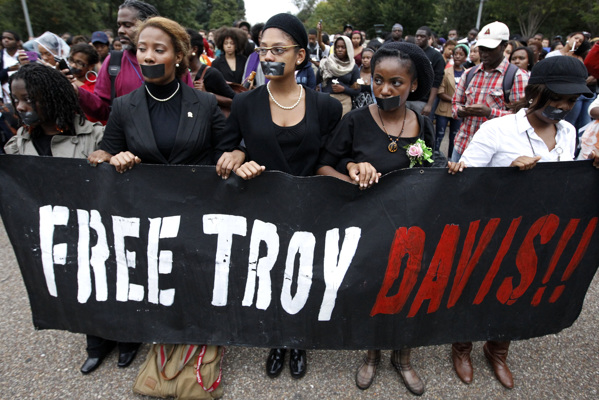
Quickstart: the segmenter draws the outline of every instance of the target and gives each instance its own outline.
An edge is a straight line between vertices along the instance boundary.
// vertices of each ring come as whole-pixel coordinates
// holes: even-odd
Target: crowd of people
[[[200,165],[215,165],[215,172],[225,180],[234,174],[244,179],[257,179],[264,170],[277,170],[296,176],[330,175],[354,184],[362,191],[374,186],[385,173],[415,165],[446,167],[451,175],[470,167],[513,166],[525,171],[539,163],[591,158],[599,169],[599,150],[578,155],[581,131],[599,116],[596,81],[599,76],[599,43],[587,32],[575,32],[565,37],[548,38],[540,34],[527,38],[511,35],[508,26],[498,21],[470,31],[463,38],[452,28],[443,39],[425,25],[406,37],[400,22],[392,25],[390,34],[368,40],[365,33],[347,24],[339,34],[328,35],[321,24],[308,30],[295,16],[281,13],[253,26],[244,21],[212,31],[194,31],[160,15],[154,6],[138,0],[127,0],[119,6],[116,38],[110,30],[93,32],[89,37],[47,32],[24,43],[15,31],[3,31],[0,65],[2,88],[1,138],[5,153],[89,159],[89,164],[109,163],[121,174],[141,163]],[[96,369],[115,346],[119,348],[118,367],[127,367],[135,358],[140,343],[118,343],[87,335],[87,358],[80,371],[86,375]],[[482,348],[499,381],[508,389],[515,385],[506,361],[510,342],[489,340]],[[408,389],[418,396],[426,387],[410,363],[411,348],[393,350],[391,361]],[[465,383],[472,382],[471,343],[453,343],[451,352],[456,374]],[[380,350],[368,350],[356,373],[355,385],[364,390],[372,386],[381,355]],[[291,348],[289,362],[291,376],[300,379],[308,371],[306,350]],[[285,366],[286,348],[271,349],[265,363],[268,376],[277,377]],[[448,152],[442,152],[442,140],[449,129]]]

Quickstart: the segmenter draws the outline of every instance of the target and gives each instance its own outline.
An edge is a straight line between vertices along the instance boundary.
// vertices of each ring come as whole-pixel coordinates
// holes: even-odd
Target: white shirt
[[[14,56],[10,56],[5,49],[3,52],[3,67],[8,68],[18,63],[18,50]],[[10,104],[11,102],[9,94],[10,92],[8,81],[2,85],[2,94],[3,100],[5,104]],[[8,73],[9,77],[18,71],[9,71]]]
[[[572,161],[574,157],[576,138],[575,128],[566,121],[561,121],[556,124],[556,146],[550,152],[545,143],[534,131],[525,114],[527,109],[521,109],[518,113],[490,120],[482,124],[480,128],[476,133],[460,159],[469,167],[508,167],[516,159],[521,156],[542,156],[540,162],[567,161]]]

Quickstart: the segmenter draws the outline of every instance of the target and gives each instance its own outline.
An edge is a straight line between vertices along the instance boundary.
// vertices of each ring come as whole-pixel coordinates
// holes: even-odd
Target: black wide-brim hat
[[[556,94],[569,95],[579,94],[589,98],[593,96],[593,92],[587,87],[586,82],[588,75],[588,71],[582,62],[574,57],[566,56],[554,56],[542,60],[535,64],[531,72],[528,84],[544,84],[551,91]]]
[[[395,49],[409,56],[416,68],[418,86],[416,90],[410,93],[407,100],[414,101],[423,99],[431,90],[434,78],[434,72],[430,60],[421,48],[414,44],[406,42],[390,42],[383,45],[381,48],[390,48]]]

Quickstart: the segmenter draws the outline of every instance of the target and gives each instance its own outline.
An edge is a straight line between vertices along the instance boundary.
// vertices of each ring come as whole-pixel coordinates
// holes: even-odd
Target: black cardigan
[[[311,89],[305,88],[306,114],[306,135],[294,154],[289,159],[285,158],[277,140],[275,128],[270,111],[269,99],[265,84],[251,91],[236,95],[233,101],[232,110],[225,127],[225,136],[229,151],[233,150],[243,139],[247,156],[246,161],[252,160],[265,167],[269,170],[277,170],[298,176],[309,176],[315,174],[320,152],[325,143],[328,136],[333,130],[341,117],[342,107],[339,101],[325,94],[319,93]]]

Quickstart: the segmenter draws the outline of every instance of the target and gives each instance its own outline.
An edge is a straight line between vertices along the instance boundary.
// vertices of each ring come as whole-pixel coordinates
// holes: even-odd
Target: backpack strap
[[[469,85],[473,78],[475,73],[482,68],[482,63],[478,65],[471,68],[470,69],[467,73],[466,78],[466,83],[464,88],[464,92],[469,86]]]
[[[111,83],[111,103],[116,96],[115,85],[115,81],[121,69],[121,65],[122,61],[123,51],[111,50],[110,53],[110,58],[108,70],[109,75]]]
[[[504,103],[507,104],[510,102],[510,97],[512,90],[514,82],[515,75],[519,69],[516,65],[510,63],[507,69],[503,79],[503,83]]]

